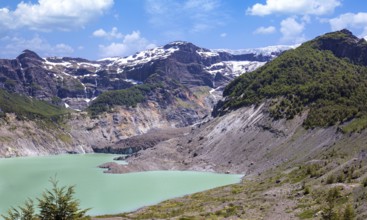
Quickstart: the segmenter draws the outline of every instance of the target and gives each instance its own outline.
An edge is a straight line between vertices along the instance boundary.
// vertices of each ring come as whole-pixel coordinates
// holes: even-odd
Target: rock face
[[[346,62],[339,57],[349,59],[349,65],[353,66],[350,76],[367,74],[366,69],[359,59],[364,56],[364,51],[367,46],[366,42],[353,36],[346,30],[324,35],[304,44],[294,51],[289,51],[280,56],[257,71],[236,79],[227,88],[236,85],[234,93],[228,93],[224,102],[231,104],[246,96],[245,92],[258,91],[258,93],[253,92],[247,102],[232,109],[223,108],[223,104],[216,108],[222,111],[213,118],[208,118],[201,123],[193,127],[189,135],[163,142],[150,149],[139,152],[133,157],[128,158],[129,166],[112,166],[110,172],[128,172],[132,170],[175,169],[186,169],[251,174],[268,170],[277,166],[291,166],[300,162],[306,162],[313,159],[322,160],[322,155],[327,155],[334,151],[352,158],[365,151],[366,135],[366,124],[358,116],[364,113],[365,107],[361,107],[356,113],[358,115],[344,120],[337,120],[332,124],[324,126],[316,126],[311,129],[304,126],[307,118],[313,113],[315,118],[322,121],[322,116],[314,114],[312,108],[316,105],[310,101],[303,106],[300,111],[290,117],[281,117],[275,118],[271,111],[276,108],[277,103],[285,97],[296,97],[298,93],[278,93],[274,90],[268,90],[270,95],[259,97],[263,88],[269,89],[273,81],[269,80],[262,84],[258,83],[263,75],[271,75],[270,79],[285,78],[281,74],[289,70],[295,77],[300,71],[303,78],[308,74],[315,76],[316,81],[326,72],[336,73],[330,70],[336,66],[337,62]],[[309,62],[314,63],[314,59],[306,59],[307,54],[297,52],[316,50],[323,52],[329,48],[333,54],[329,53],[329,58],[330,63],[326,62],[324,68],[314,68],[314,71],[303,72],[304,66],[308,66]],[[306,86],[311,79],[302,84],[292,84],[292,79],[286,78],[287,90],[291,87]],[[333,82],[331,77],[320,85],[320,89],[330,86]],[[265,72],[275,62],[281,71],[277,72],[272,68],[270,72]],[[292,102],[295,106],[297,102],[293,98],[287,107],[283,106],[283,110],[292,107]],[[326,90],[318,95],[324,97],[331,92]],[[251,87],[259,90],[239,90],[247,86]],[[301,54],[298,59],[292,54]],[[304,98],[308,98],[307,93],[302,93]],[[355,72],[358,68],[362,69],[360,73]],[[343,69],[342,74],[347,73],[347,69]],[[296,65],[300,66],[302,70],[295,68]],[[284,85],[275,84],[279,88]],[[319,109],[324,106],[317,104]],[[332,99],[325,103],[331,103]],[[333,109],[334,105],[328,108]],[[346,75],[341,79],[346,79]],[[339,84],[344,81],[338,81]],[[355,65],[357,62],[360,66]]]
[[[169,44],[122,58],[108,58],[96,61],[91,61],[79,58],[57,57],[42,58],[32,51],[26,50],[14,60],[0,60],[0,89],[45,101],[59,106],[82,111],[88,107],[99,95],[108,91],[118,90],[131,88],[137,85],[147,85],[150,91],[146,92],[143,102],[134,107],[114,106],[108,111],[91,118],[84,113],[72,113],[73,116],[66,121],[67,131],[57,125],[53,132],[61,132],[64,139],[61,145],[53,141],[57,135],[51,135],[42,142],[34,142],[31,136],[23,135],[24,143],[21,147],[14,143],[15,137],[5,144],[2,149],[12,145],[20,150],[15,153],[3,150],[0,154],[8,156],[21,155],[32,155],[63,152],[72,152],[75,147],[76,152],[88,151],[105,147],[113,149],[117,142],[120,150],[133,144],[128,138],[145,133],[154,128],[159,129],[175,127],[183,127],[197,123],[204,117],[209,114],[213,106],[221,97],[221,92],[225,85],[235,77],[245,72],[251,71],[261,66],[281,53],[287,48],[272,51],[267,49],[241,52],[235,51],[217,51],[201,48],[188,42],[177,41]],[[133,139],[136,149],[143,144]],[[16,122],[4,120],[7,127]],[[23,124],[22,120],[16,123]],[[78,146],[83,146],[80,150]]]
[[[14,92],[44,100],[50,101],[56,97],[60,98],[73,109],[85,108],[91,100],[105,91],[129,88],[137,84],[147,83],[153,74],[157,74],[170,80],[176,80],[186,87],[191,88],[197,86],[207,86],[211,88],[217,88],[224,85],[236,76],[244,72],[253,70],[281,53],[284,49],[267,54],[246,52],[248,54],[232,54],[223,51],[218,52],[198,47],[188,42],[173,42],[162,47],[140,52],[134,55],[122,58],[108,58],[97,61],[91,61],[79,58],[57,57],[42,58],[32,51],[26,50],[14,60],[0,60],[0,87]]]
[[[302,123],[308,113],[306,113],[291,120],[283,120],[274,121],[270,118],[267,111],[268,103],[265,103],[257,107],[253,106],[233,111],[223,116],[211,119],[193,127],[189,134],[183,137],[163,142],[150,149],[138,152],[136,157],[131,157],[127,159],[129,166],[115,166],[109,172],[126,172],[140,170],[176,169],[195,170],[202,171],[239,173],[248,175],[257,172],[262,172],[278,165],[284,164],[289,161],[306,161],[328,146],[333,146],[341,140],[349,139],[348,135],[336,132],[336,127],[321,129],[307,130],[302,127]]]
[[[46,129],[44,124],[38,122],[26,120],[17,120],[15,114],[7,114],[4,118],[0,118],[0,157],[32,156],[68,153],[80,153],[93,152],[93,149],[89,146],[83,143],[78,139],[70,135],[70,130],[58,127],[50,126]]]
[[[342,31],[327,34],[317,38],[315,40],[319,49],[324,50],[328,50],[332,51],[334,55],[340,58],[346,58],[355,64],[367,66],[367,41],[363,38],[360,39],[352,34],[349,30],[343,29]]]

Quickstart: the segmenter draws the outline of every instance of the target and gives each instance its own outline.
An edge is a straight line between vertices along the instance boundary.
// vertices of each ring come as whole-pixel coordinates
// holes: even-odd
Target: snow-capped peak
[[[165,46],[178,46],[188,44],[190,43],[186,41],[174,41],[169,43]]]
[[[158,47],[138,52],[133,55],[132,55],[125,57],[116,57],[106,58],[98,60],[99,61],[108,61],[112,62],[110,66],[115,64],[123,66],[135,66],[135,65],[147,63],[154,60],[157,60],[166,58],[172,54],[179,49],[177,45],[179,45],[178,41],[174,44],[172,44],[172,46],[168,48],[162,47]]]

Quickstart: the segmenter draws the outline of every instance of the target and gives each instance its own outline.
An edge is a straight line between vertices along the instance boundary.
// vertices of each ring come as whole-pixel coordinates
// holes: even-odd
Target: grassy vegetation
[[[136,212],[120,214],[126,219],[253,219],[334,219],[338,220],[347,219],[366,219],[367,207],[365,202],[367,198],[367,178],[365,174],[367,170],[367,161],[363,159],[356,159],[355,153],[365,148],[348,149],[347,153],[337,151],[339,146],[336,145],[329,149],[323,149],[315,155],[312,161],[298,162],[288,162],[259,174],[254,174],[246,177],[241,183],[233,185],[198,193],[180,198],[166,201],[156,205],[144,208]],[[327,183],[328,176],[333,176],[333,183]]]
[[[357,132],[364,130],[366,127],[367,129],[367,115],[365,115],[360,117],[359,117],[347,124],[341,128],[344,133],[348,133]]]
[[[293,50],[287,51],[276,59],[254,72],[245,74],[241,76],[228,85],[224,91],[224,94],[227,98],[225,102],[219,103],[218,108],[222,110],[229,109],[235,109],[244,106],[261,103],[265,100],[269,99],[273,100],[269,109],[270,113],[275,119],[284,118],[290,119],[301,112],[306,109],[310,109],[308,117],[304,122],[305,128],[322,127],[329,126],[348,121],[355,118],[361,119],[346,128],[346,131],[354,131],[366,127],[367,105],[367,68],[363,66],[355,65],[349,62],[348,59],[342,59],[335,56],[331,51],[321,50],[317,49],[317,40],[308,42]],[[344,33],[339,33],[339,35],[330,37],[345,37]]]
[[[301,163],[295,166],[288,173],[289,165],[285,164],[277,168],[271,169],[259,175],[248,177],[240,183],[190,195],[180,198],[165,201],[159,204],[141,209],[136,212],[107,216],[100,216],[100,218],[115,217],[119,216],[125,219],[272,219],[289,219],[293,218],[306,219],[332,219],[336,220],[353,219],[365,219],[367,193],[365,185],[366,180],[355,177],[351,182],[346,178],[342,182],[327,184],[326,179],[331,174],[336,175],[340,173],[364,173],[367,168],[367,162],[356,161],[350,156],[341,158],[341,155],[328,151],[318,159],[324,158],[328,154],[328,160],[318,160],[313,163]],[[343,166],[335,165],[335,161],[340,161]],[[280,184],[277,180],[281,180]]]
[[[48,121],[57,122],[63,119],[64,115],[68,114],[68,110],[48,103],[47,102],[34,99],[14,93],[10,93],[4,90],[0,89],[0,116],[3,117],[5,116],[5,113],[15,113],[18,119],[31,119],[29,120],[39,119]]]
[[[127,89],[110,91],[105,92],[98,96],[91,104],[87,109],[89,113],[93,116],[95,116],[103,112],[109,111],[115,106],[136,107],[137,104],[142,102],[146,100],[146,95],[154,89],[159,86],[155,84],[145,84],[143,85],[138,85]]]

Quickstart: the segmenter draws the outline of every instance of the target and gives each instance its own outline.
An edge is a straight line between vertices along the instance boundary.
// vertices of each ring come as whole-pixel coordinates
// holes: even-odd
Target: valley
[[[144,134],[153,129],[168,129],[174,127],[181,128],[200,122],[203,117],[209,115],[216,101],[220,99],[223,88],[231,80],[243,72],[251,71],[277,56],[288,47],[261,48],[253,51],[232,52],[214,51],[198,47],[188,42],[179,41],[122,58],[108,58],[97,61],[90,61],[79,58],[57,57],[42,58],[32,51],[26,50],[14,60],[0,60],[0,86],[4,102],[0,102],[1,116],[0,122],[4,131],[3,139],[0,143],[0,155],[5,157],[55,154],[73,152],[77,153],[90,152],[97,148],[114,147],[118,142],[134,136]],[[9,103],[4,100],[15,100]]]
[[[95,218],[150,219],[337,219],[352,210],[355,219],[367,219],[366,195],[367,171],[366,147],[367,107],[366,93],[367,89],[367,43],[346,29],[322,35],[300,45],[289,47],[273,47],[255,50],[210,50],[198,47],[190,43],[178,41],[124,58],[108,58],[97,61],[90,61],[77,58],[42,58],[30,51],[26,51],[14,60],[0,60],[1,72],[2,100],[16,100],[12,103],[1,101],[0,153],[2,157],[34,156],[54,154],[97,152],[127,154],[125,161],[129,164],[122,164],[116,161],[100,164],[111,175],[122,176],[144,171],[180,170],[200,172],[210,172],[246,175],[239,183],[170,200],[132,212]]]

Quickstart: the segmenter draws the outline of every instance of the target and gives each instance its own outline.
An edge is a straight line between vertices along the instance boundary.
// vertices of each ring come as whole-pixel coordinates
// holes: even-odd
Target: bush
[[[353,206],[351,204],[347,204],[347,205],[344,211],[343,220],[353,220],[355,217],[355,212]]]
[[[363,179],[361,184],[362,184],[363,187],[367,187],[367,177]]]
[[[304,195],[306,195],[310,194],[311,191],[309,186],[305,186],[304,191]]]
[[[327,220],[335,220],[339,219],[339,215],[338,214],[334,209],[338,199],[340,196],[340,189],[336,187],[334,187],[329,190],[326,197],[326,204],[324,208],[323,207],[322,219]]]
[[[335,181],[335,176],[332,174],[328,176],[326,182],[326,184],[333,184]]]

